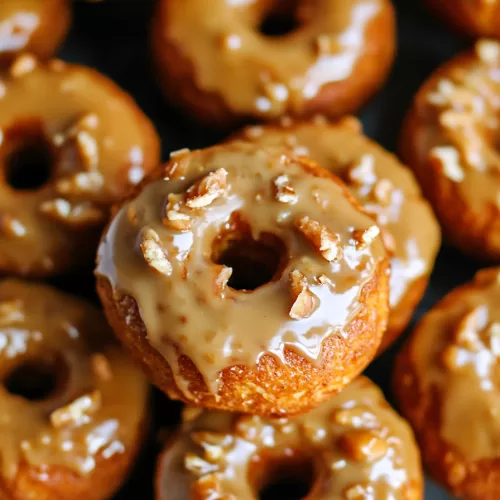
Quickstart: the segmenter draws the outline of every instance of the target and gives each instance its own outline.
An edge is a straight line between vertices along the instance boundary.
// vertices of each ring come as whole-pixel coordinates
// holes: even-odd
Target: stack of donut
[[[420,455],[433,476],[455,494],[474,500],[500,498],[500,402],[500,268],[487,269],[446,297],[422,319],[398,356],[394,378],[396,398],[411,426],[390,407],[379,388],[361,373],[376,357],[394,343],[409,324],[429,282],[443,232],[450,243],[473,257],[500,263],[500,159],[497,150],[500,109],[500,42],[484,38],[437,70],[416,94],[401,131],[400,154],[406,165],[363,134],[361,122],[351,115],[373,96],[386,80],[395,55],[395,14],[390,0],[158,0],[152,23],[152,50],[160,86],[167,98],[201,123],[225,130],[236,125],[224,142],[200,150],[179,149],[162,165],[157,131],[129,94],[95,70],[52,58],[68,31],[71,15],[70,0],[4,0],[0,5],[0,274],[0,500],[106,500],[122,486],[147,437],[150,417],[148,381],[172,399],[183,401],[182,421],[158,457],[155,484],[157,500],[248,500],[283,497],[283,482],[291,483],[306,499],[417,500],[424,498]],[[468,35],[500,37],[500,2],[430,2],[433,8]],[[85,272],[96,255],[96,289],[104,312],[47,284],[27,281]]]

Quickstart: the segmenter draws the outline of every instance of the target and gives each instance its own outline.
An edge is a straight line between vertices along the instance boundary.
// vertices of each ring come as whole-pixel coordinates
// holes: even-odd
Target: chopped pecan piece
[[[297,202],[297,195],[294,189],[291,184],[288,176],[284,174],[275,178],[273,182],[276,200],[282,203],[289,204],[293,204]]]
[[[380,228],[374,224],[365,230],[356,230],[353,232],[353,236],[357,250],[361,250],[367,248],[380,233]]]
[[[463,181],[465,176],[462,168],[460,164],[460,155],[458,150],[450,146],[434,147],[430,152],[430,157],[439,161],[443,172],[446,177],[455,182],[459,183]]]
[[[172,265],[160,245],[160,239],[157,233],[152,229],[148,228],[142,232],[140,247],[145,260],[150,267],[163,275],[170,276],[173,270]]]
[[[307,216],[301,216],[296,222],[296,227],[311,243],[321,254],[327,261],[333,261],[337,260],[343,255],[340,246],[340,238],[331,232],[323,225]]]
[[[307,278],[298,270],[291,271],[289,276],[290,284],[290,289],[293,303],[288,315],[293,319],[298,320],[309,317],[313,313],[317,306],[318,299],[315,294],[309,290]]]
[[[186,204],[189,208],[196,209],[207,207],[216,199],[225,195],[227,191],[227,172],[223,167],[210,173],[192,186],[189,189],[186,194]]]
[[[50,420],[53,427],[58,428],[68,425],[79,425],[87,422],[90,414],[94,413],[99,410],[101,403],[101,392],[97,390],[87,394],[86,394],[76,399],[67,405],[52,412],[50,416]]]

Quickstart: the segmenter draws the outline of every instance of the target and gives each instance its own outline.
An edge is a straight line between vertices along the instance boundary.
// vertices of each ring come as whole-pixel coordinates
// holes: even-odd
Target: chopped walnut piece
[[[76,135],[76,140],[77,148],[84,161],[86,168],[90,170],[97,168],[99,159],[98,154],[98,148],[97,141],[94,136],[84,130],[80,130]]]
[[[193,453],[186,453],[184,463],[186,469],[195,475],[199,477],[209,474],[218,470],[218,466],[205,460],[197,455]]]
[[[9,72],[12,77],[17,78],[21,77],[35,69],[37,65],[37,61],[35,57],[29,54],[22,54],[14,60],[10,68]]]
[[[355,230],[353,233],[353,237],[357,249],[360,250],[367,248],[380,233],[380,228],[374,225],[365,230]]]
[[[220,296],[222,295],[233,272],[232,268],[224,266],[220,266],[215,279],[214,284],[214,293]]]
[[[168,210],[164,219],[163,222],[166,226],[173,230],[181,232],[189,231],[192,226],[192,220],[190,216],[175,210]]]
[[[72,204],[67,200],[60,198],[46,201],[41,204],[39,208],[40,211],[50,217],[60,222],[63,222],[69,225],[96,224],[102,223],[103,219],[105,218],[105,214],[102,209],[94,206],[90,203],[82,203]]]
[[[345,489],[344,494],[344,500],[371,500],[375,498],[375,493],[372,486],[370,485],[357,484],[352,486]]]
[[[484,39],[476,41],[475,50],[480,60],[484,63],[491,66],[496,65],[500,62],[500,43],[494,40]]]
[[[25,236],[27,232],[26,227],[17,219],[7,214],[0,214],[0,233],[8,237],[20,238]]]
[[[157,233],[152,229],[148,228],[142,232],[140,247],[145,260],[149,266],[161,274],[168,276],[170,276],[173,270],[172,265],[160,245],[160,239]]]
[[[358,162],[350,167],[347,173],[347,177],[350,182],[356,185],[360,186],[368,184],[373,184],[376,180],[374,169],[375,160],[373,155],[365,154],[360,158]]]
[[[284,174],[277,177],[273,180],[273,184],[275,193],[275,197],[278,202],[288,204],[292,204],[296,203],[298,198],[296,193],[290,182],[290,178]]]
[[[341,446],[351,460],[358,462],[372,462],[380,459],[388,452],[388,443],[372,431],[368,430],[353,430],[343,435],[340,441]]]
[[[339,259],[342,255],[339,236],[331,232],[323,225],[307,216],[301,216],[296,222],[296,227],[311,243],[321,254],[327,261],[334,261]]]
[[[331,288],[335,288],[335,284],[327,275],[323,274],[321,274],[321,275],[317,277],[318,282],[323,285],[327,285],[331,287]]]
[[[186,194],[186,205],[190,208],[196,209],[203,208],[211,204],[216,199],[225,195],[227,191],[227,172],[223,167],[210,173],[192,186],[189,189]]]
[[[97,412],[101,405],[101,392],[97,390],[77,398],[67,405],[52,412],[50,416],[50,420],[53,427],[58,428],[68,425],[80,425],[88,421],[88,415]]]
[[[458,150],[451,146],[434,147],[430,152],[430,157],[439,161],[443,172],[446,177],[455,182],[459,183],[464,180],[464,171],[460,164],[460,155]]]
[[[373,188],[373,195],[376,201],[383,205],[390,205],[391,201],[391,197],[394,190],[394,186],[392,182],[388,179],[379,179],[375,184]]]
[[[95,375],[100,379],[104,381],[108,381],[112,379],[113,376],[110,364],[107,358],[102,354],[98,353],[92,355],[91,359],[92,369]]]
[[[62,195],[69,195],[76,196],[84,194],[94,193],[100,190],[104,184],[104,178],[101,172],[95,171],[89,172],[79,172],[68,177],[59,179],[55,184],[57,192]]]
[[[288,315],[293,319],[300,320],[309,317],[313,313],[317,306],[318,299],[315,294],[310,291],[308,287],[308,279],[298,270],[291,271],[289,276],[290,284],[290,289],[293,303]]]

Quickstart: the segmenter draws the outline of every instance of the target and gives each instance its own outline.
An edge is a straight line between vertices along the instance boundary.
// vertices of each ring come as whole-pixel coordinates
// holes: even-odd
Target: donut
[[[382,229],[386,246],[391,255],[390,304],[389,323],[379,350],[384,350],[397,338],[406,327],[426,288],[440,243],[440,230],[430,207],[421,195],[419,186],[409,169],[405,167],[392,155],[363,135],[361,123],[355,117],[347,117],[336,122],[329,122],[320,118],[305,122],[293,122],[287,118],[278,125],[255,126],[247,127],[235,136],[262,145],[284,145],[298,155],[307,156],[343,180],[364,210],[371,215]]]
[[[497,379],[500,368],[500,267],[479,271],[472,282],[456,288],[425,315],[398,356],[394,376],[395,392],[402,412],[414,429],[428,472],[457,497],[473,500],[497,500],[500,489],[500,423],[498,417],[500,410],[500,393]]]
[[[5,67],[18,55],[22,52],[30,52],[43,59],[47,59],[54,54],[65,37],[69,28],[71,19],[71,9],[69,0],[1,0],[0,5],[0,66]]]
[[[265,416],[283,416],[306,411],[338,391],[362,371],[375,355],[387,323],[389,264],[378,226],[361,209],[340,181],[307,159],[294,158],[282,148],[262,148],[242,141],[234,143],[191,152],[184,150],[174,153],[170,162],[151,177],[136,197],[123,204],[104,233],[98,252],[97,287],[108,320],[122,341],[145,367],[150,379],[171,398],[207,408],[252,413]]]
[[[481,259],[500,261],[500,181],[498,175],[500,156],[496,149],[500,103],[497,98],[500,86],[497,75],[500,68],[500,43],[488,40],[481,40],[476,43],[474,51],[460,54],[439,68],[424,84],[418,92],[405,120],[400,145],[402,159],[413,169],[434,209],[449,242],[465,253]]]
[[[486,37],[500,38],[500,2],[496,0],[425,0],[429,8],[439,15],[449,23],[456,29],[467,35],[475,38]]]
[[[59,292],[49,286],[8,279],[0,282],[0,404],[2,408],[0,426],[0,498],[15,500],[104,500],[110,497],[124,481],[145,437],[147,420],[148,388],[146,380],[115,341],[102,313],[94,307],[81,300]]]
[[[156,480],[156,500],[205,500],[216,498],[247,500],[258,500],[263,492],[272,490],[274,494],[265,498],[291,498],[284,487],[288,482],[288,493],[294,492],[293,498],[299,498],[298,489],[306,490],[300,497],[308,500],[323,499],[423,500],[423,484],[419,453],[410,427],[388,404],[379,388],[365,377],[359,377],[340,393],[306,415],[290,419],[265,419],[255,416],[187,408],[182,426],[167,443],[157,465]]]
[[[0,273],[24,276],[48,276],[68,271],[92,260],[111,205],[127,194],[159,161],[159,141],[153,126],[129,96],[108,79],[91,69],[54,60],[44,65],[28,54],[18,57],[0,79]]]
[[[152,46],[160,85],[171,101],[201,122],[224,127],[250,119],[271,119],[287,114],[297,117],[305,117],[320,113],[331,116],[339,116],[358,109],[382,86],[393,62],[395,50],[395,14],[390,0],[257,0],[248,2],[221,0],[159,0],[153,17]],[[268,32],[267,25],[286,29],[285,34]]]

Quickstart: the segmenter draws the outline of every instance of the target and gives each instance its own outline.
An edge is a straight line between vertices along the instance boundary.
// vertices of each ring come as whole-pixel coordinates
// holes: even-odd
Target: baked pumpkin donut
[[[66,64],[56,59],[44,65],[29,55],[22,55],[14,61],[9,70],[0,79],[0,273],[34,276],[44,276],[62,272],[90,260],[93,256],[111,204],[119,200],[159,162],[159,142],[153,126],[129,96],[108,79],[89,68]]]
[[[0,401],[1,409],[0,432],[0,498],[14,500],[103,500],[109,498],[124,480],[141,446],[147,421],[148,386],[144,377],[123,352],[113,337],[102,313],[82,300],[63,294],[46,285],[31,284],[13,280],[0,281]]]
[[[481,37],[487,37],[500,38],[500,0],[425,0],[430,8],[463,33],[476,38]]]
[[[363,135],[361,123],[352,116],[335,123],[319,119],[309,122],[294,123],[290,120],[282,120],[282,125],[255,126],[246,128],[237,136],[262,145],[287,145],[295,154],[307,156],[342,179],[360,204],[375,220],[382,229],[386,245],[391,254],[390,307],[389,323],[381,345],[381,350],[389,346],[406,327],[426,288],[440,243],[440,230],[430,207],[421,195],[420,189],[411,172],[392,155]]]
[[[257,0],[249,2],[222,0],[159,0],[153,22],[153,50],[161,86],[172,101],[203,122],[225,126],[248,119],[271,119],[287,114],[302,117],[320,113],[331,116],[339,116],[357,109],[375,93],[385,80],[393,61],[395,49],[395,14],[390,0]],[[276,36],[266,34],[266,24],[274,18],[283,27],[288,24],[288,33]]]
[[[201,411],[197,413],[194,408],[187,408],[186,419],[180,429],[169,441],[158,463],[156,478],[156,500],[205,500],[216,498],[247,500],[258,500],[262,491],[272,491],[276,494],[267,498],[289,498],[282,485],[288,481],[294,493],[293,498],[299,498],[298,487],[305,490],[302,498],[309,500],[329,499],[414,500],[423,499],[423,484],[419,453],[411,429],[386,402],[379,388],[365,377],[359,377],[337,395],[306,415],[290,419],[265,420],[259,417],[222,412]]]
[[[121,206],[105,233],[98,252],[98,292],[111,325],[122,341],[146,368],[151,380],[170,397],[203,407],[264,415],[287,415],[306,411],[338,391],[362,371],[375,355],[387,323],[389,264],[379,229],[371,218],[364,214],[342,183],[310,161],[292,157],[281,148],[260,148],[246,142],[235,143],[192,152],[181,151],[147,183],[135,198]]]
[[[0,5],[0,65],[8,64],[17,55],[22,52],[30,52],[45,60],[53,55],[65,37],[70,25],[71,15],[70,0],[1,0]]]
[[[500,115],[500,102],[497,97],[500,90],[500,82],[497,75],[500,70],[500,43],[482,39],[476,43],[475,50],[459,55],[438,69],[420,89],[407,116],[401,139],[401,153],[404,161],[413,168],[442,225],[443,230],[450,242],[466,253],[484,259],[500,261],[500,157],[496,145]]]
[[[430,474],[460,498],[480,500],[496,500],[500,489],[500,423],[498,416],[500,409],[500,391],[499,387],[500,361],[500,267],[480,271],[472,282],[454,290],[442,300],[421,320],[398,358],[394,376],[395,390],[403,414],[413,426],[422,451],[423,459]]]

